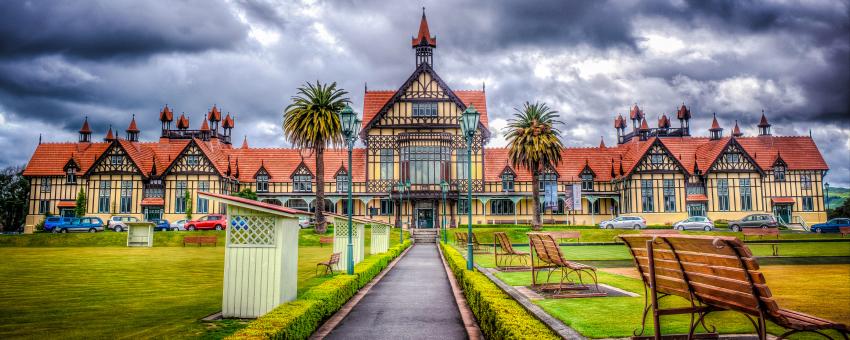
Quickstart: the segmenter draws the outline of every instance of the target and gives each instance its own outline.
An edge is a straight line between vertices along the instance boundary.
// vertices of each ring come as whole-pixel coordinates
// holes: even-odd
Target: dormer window
[[[349,182],[348,181],[348,175],[346,171],[342,170],[340,170],[336,175],[336,191],[339,193],[344,193],[348,191]]]
[[[312,175],[293,175],[293,192],[312,192]]]
[[[731,163],[738,163],[740,160],[740,154],[736,153],[727,153],[729,154],[725,154],[726,162]]]
[[[663,162],[663,158],[662,154],[651,154],[650,157],[651,163],[657,165],[657,164],[661,164]]]
[[[778,165],[774,167],[774,177],[777,182],[780,182],[785,181],[786,167],[783,165]]]
[[[582,191],[593,191],[594,189],[593,175],[590,173],[585,173],[581,174],[582,187]]]
[[[269,178],[268,174],[263,173],[256,175],[256,190],[258,193],[261,192],[268,192],[269,188]]]
[[[502,184],[502,188],[504,192],[512,192],[515,190],[514,187],[515,176],[512,172],[504,171],[501,176]]]
[[[76,184],[76,168],[71,167],[66,170],[66,183],[71,184]]]
[[[437,117],[437,102],[412,102],[413,110],[412,117]]]
[[[198,155],[187,155],[186,161],[188,166],[195,166],[199,165],[200,162],[199,157]]]
[[[111,164],[114,165],[119,165],[123,163],[123,157],[120,155],[111,155],[110,160]]]

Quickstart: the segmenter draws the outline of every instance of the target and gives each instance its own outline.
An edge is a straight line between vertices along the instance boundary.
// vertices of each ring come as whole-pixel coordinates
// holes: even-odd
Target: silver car
[[[698,230],[711,231],[715,229],[714,224],[711,220],[706,217],[702,216],[693,216],[684,220],[677,222],[673,225],[673,229],[680,230]]]
[[[107,229],[112,230],[117,232],[121,232],[128,229],[127,222],[139,222],[138,218],[131,216],[112,216],[107,222]]]
[[[170,224],[170,229],[173,231],[185,231],[185,225],[187,221],[186,219],[180,219],[182,220],[177,220],[171,223]]]
[[[613,219],[600,222],[599,226],[603,229],[612,229],[616,228],[621,229],[646,229],[646,220],[641,217],[633,216],[620,216]]]

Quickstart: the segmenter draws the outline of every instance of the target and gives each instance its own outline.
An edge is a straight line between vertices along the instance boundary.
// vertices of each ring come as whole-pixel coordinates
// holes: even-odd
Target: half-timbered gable
[[[707,169],[706,173],[713,172],[756,172],[763,173],[761,169],[757,166],[752,158],[740,145],[734,138],[731,138],[723,150],[714,161],[712,165]]]
[[[174,174],[207,174],[211,175],[215,174],[219,174],[215,166],[208,156],[204,153],[199,145],[193,141],[188,144],[180,154],[167,169],[164,173],[165,175]]]
[[[125,149],[117,142],[113,142],[100,156],[94,164],[89,170],[87,175],[100,174],[111,174],[115,175],[126,174],[134,174],[143,175],[139,167],[130,157]]]
[[[643,156],[642,156],[633,169],[633,172],[638,173],[681,173],[685,171],[685,169],[676,157],[657,139],[656,139]]]

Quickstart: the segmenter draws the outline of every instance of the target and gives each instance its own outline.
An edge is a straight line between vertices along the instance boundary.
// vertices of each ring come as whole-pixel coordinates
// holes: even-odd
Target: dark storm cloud
[[[245,30],[225,4],[209,1],[103,1],[4,1],[0,7],[0,57],[27,57],[35,55],[56,54],[84,58],[144,57],[154,53],[171,52],[196,52],[211,49],[227,49],[243,38]]]

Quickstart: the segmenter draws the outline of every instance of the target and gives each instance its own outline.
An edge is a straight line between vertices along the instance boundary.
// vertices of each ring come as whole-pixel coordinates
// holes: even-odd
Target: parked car
[[[702,216],[693,216],[684,220],[674,223],[673,229],[680,230],[699,230],[710,231],[714,230],[714,223],[709,218]]]
[[[139,222],[138,218],[131,216],[112,216],[107,223],[107,228],[114,231],[119,232],[124,231],[128,229],[126,222]]]
[[[211,230],[213,229],[218,230],[222,230],[226,228],[226,220],[225,215],[219,214],[212,214],[202,217],[197,220],[186,221],[186,230]]]
[[[93,233],[95,232],[104,231],[104,224],[102,220],[98,217],[84,217],[80,218],[73,218],[67,223],[58,226],[52,229],[54,233],[83,232],[89,232]]]
[[[620,216],[613,219],[603,221],[599,223],[600,228],[607,229],[612,229],[616,228],[621,229],[646,229],[646,221],[644,218],[636,216]]]
[[[737,220],[732,220],[728,222],[729,226],[731,230],[736,232],[741,231],[742,228],[771,228],[778,227],[777,221],[773,215],[769,214],[750,214],[741,219]]]
[[[315,223],[315,218],[306,216],[299,216],[299,227],[302,229],[307,229],[312,227]]]
[[[171,221],[170,227],[172,231],[177,231],[186,230],[185,225],[188,220],[184,219],[182,219],[172,222]]]
[[[171,230],[171,226],[169,222],[167,220],[163,219],[153,219],[148,221],[151,222],[155,224],[154,229],[154,231],[169,231]]]
[[[850,218],[835,218],[823,223],[815,224],[810,227],[810,231],[817,233],[828,232],[838,232],[840,227],[850,227]]]
[[[44,224],[44,231],[49,232],[53,231],[55,227],[68,223],[74,218],[72,217],[51,216],[46,218]]]

